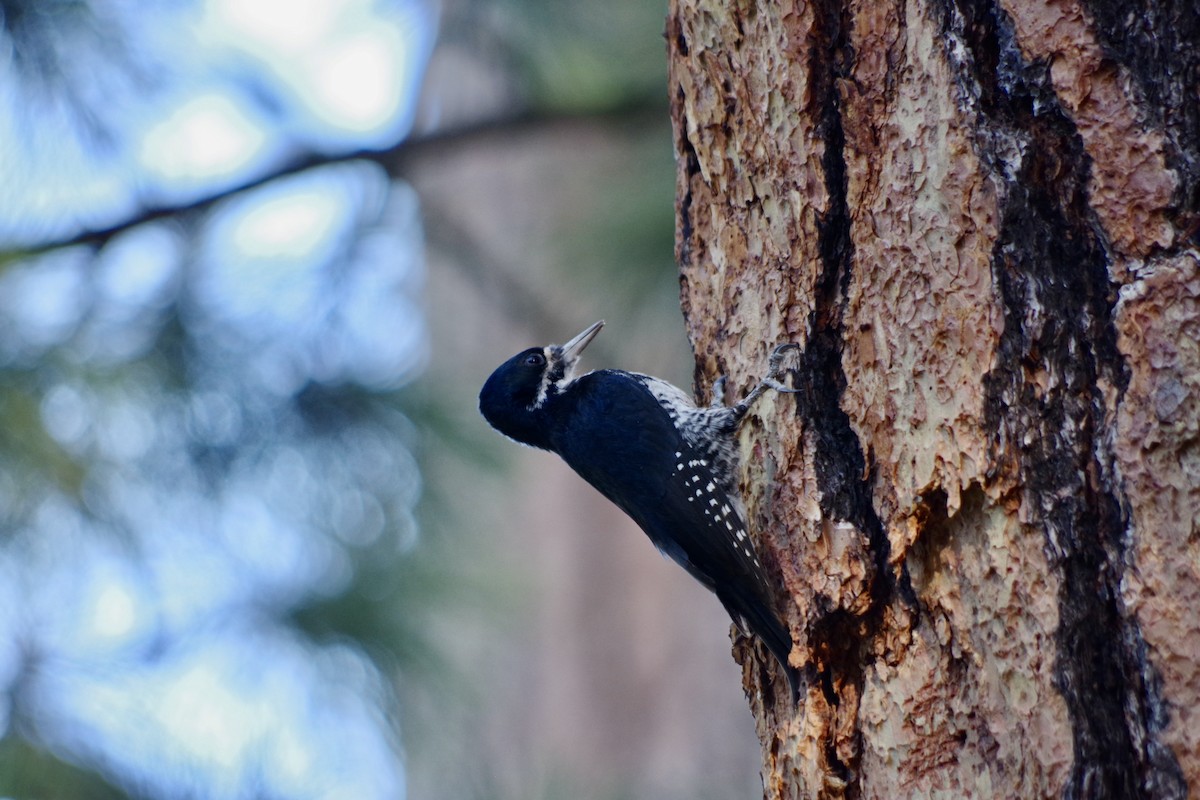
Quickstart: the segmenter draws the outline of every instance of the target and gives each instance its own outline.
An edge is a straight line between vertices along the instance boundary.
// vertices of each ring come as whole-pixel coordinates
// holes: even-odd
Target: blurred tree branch
[[[519,137],[538,131],[567,128],[584,123],[619,128],[635,126],[661,118],[667,111],[666,99],[647,97],[633,99],[617,106],[587,113],[527,112],[485,120],[475,124],[413,136],[383,150],[356,150],[330,154],[310,152],[286,161],[269,171],[189,202],[150,206],[114,225],[82,231],[75,235],[45,242],[23,249],[22,256],[69,246],[85,245],[98,249],[123,232],[148,222],[183,217],[205,211],[225,199],[285,177],[302,173],[316,167],[361,160],[378,163],[394,178],[402,177],[411,163],[426,157],[477,145],[488,140]]]

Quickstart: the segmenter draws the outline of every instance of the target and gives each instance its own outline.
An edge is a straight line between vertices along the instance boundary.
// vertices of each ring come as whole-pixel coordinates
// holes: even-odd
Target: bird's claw
[[[792,350],[799,350],[799,345],[791,343],[785,343],[776,347],[770,356],[767,375],[750,392],[743,400],[732,407],[735,421],[742,419],[752,405],[762,393],[769,388],[784,393],[799,393],[801,389],[788,388],[782,380],[790,370],[784,368],[783,363],[787,353]],[[714,397],[718,396],[714,384]]]
[[[788,393],[796,393],[801,390],[786,387],[782,381],[788,371],[782,366],[789,351],[800,349],[799,345],[794,343],[783,343],[774,348],[768,362],[768,374],[762,383],[777,391]]]
[[[802,390],[798,388],[789,388],[779,381],[772,378],[766,378],[761,382],[767,387],[783,393],[798,393]]]

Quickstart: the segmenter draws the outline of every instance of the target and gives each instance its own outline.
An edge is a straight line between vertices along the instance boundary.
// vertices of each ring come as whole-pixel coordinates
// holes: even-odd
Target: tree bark
[[[766,652],[743,640],[734,645],[762,745],[766,797],[956,797],[1181,798],[1200,783],[1200,17],[1192,0],[782,0],[671,0],[667,28],[678,171],[677,242],[682,298],[701,394],[722,373],[742,392],[759,376],[774,343],[798,342],[797,395],[771,395],[742,432],[744,493],[760,550],[779,583],[778,600],[796,641],[791,658],[810,678],[800,709],[792,707]]]

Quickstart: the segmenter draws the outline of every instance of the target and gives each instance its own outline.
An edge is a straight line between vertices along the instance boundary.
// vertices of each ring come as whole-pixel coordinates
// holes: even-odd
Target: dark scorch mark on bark
[[[948,59],[957,70],[962,102],[975,108],[977,149],[1002,188],[1002,227],[993,251],[993,275],[1003,303],[1004,326],[994,370],[986,377],[985,425],[994,432],[992,477],[1020,474],[1032,524],[1041,530],[1052,567],[1060,576],[1056,685],[1066,703],[1073,729],[1074,765],[1063,795],[1067,798],[1185,797],[1186,790],[1178,764],[1156,736],[1165,724],[1164,708],[1136,621],[1126,614],[1118,592],[1130,526],[1107,448],[1105,387],[1121,392],[1128,374],[1117,348],[1112,316],[1115,292],[1108,279],[1108,256],[1086,196],[1091,165],[1075,127],[1055,98],[1044,63],[1025,63],[1016,45],[1010,19],[991,0],[942,0],[938,8],[946,37]]]

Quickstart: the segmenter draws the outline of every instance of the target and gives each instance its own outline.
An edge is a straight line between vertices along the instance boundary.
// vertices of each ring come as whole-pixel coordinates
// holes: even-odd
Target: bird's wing
[[[747,532],[735,490],[714,473],[713,454],[686,440],[676,421],[680,411],[690,414],[719,413],[697,408],[678,389],[642,375],[604,370],[581,376],[573,390],[571,420],[555,433],[555,448],[573,469],[631,516],[662,551],[711,589],[727,579],[761,581],[761,568]],[[679,393],[680,405],[677,410],[662,403],[663,386]]]
[[[676,559],[696,577],[710,587],[732,580],[749,580],[757,586],[762,583],[760,563],[748,534],[740,502],[735,494],[714,477],[710,470],[710,454],[684,444],[675,453],[675,462],[670,466],[671,474],[659,503],[657,516],[661,523],[672,527],[684,558]],[[647,530],[654,539],[654,532]]]
[[[716,594],[739,626],[759,636],[782,664],[786,665],[791,643],[790,635],[770,606],[770,592],[758,557],[749,536],[733,482],[719,480],[713,469],[714,452],[698,443],[690,443],[644,383],[627,380],[629,373],[599,373],[583,377],[608,384],[591,393],[581,392],[577,412],[588,416],[588,425],[567,425],[556,437],[556,450],[581,476],[629,514],[660,550]],[[794,694],[798,685],[794,669],[787,668]],[[691,407],[692,413],[703,414],[710,410]]]

